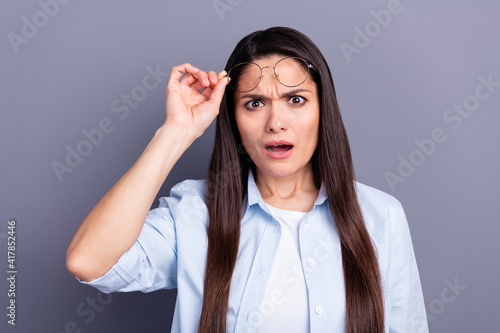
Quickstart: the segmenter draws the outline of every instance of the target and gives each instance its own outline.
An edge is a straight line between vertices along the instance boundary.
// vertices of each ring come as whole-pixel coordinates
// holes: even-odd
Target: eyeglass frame
[[[303,58],[294,56],[287,56],[280,59],[272,66],[266,66],[262,67],[254,62],[245,62],[239,63],[235,65],[229,70],[225,76],[230,80],[230,74],[232,70],[238,66],[245,64],[253,64],[260,68],[260,75],[258,79],[257,83],[252,89],[243,91],[236,89],[230,84],[229,85],[232,89],[238,92],[243,93],[249,92],[255,89],[259,85],[261,81],[264,76],[263,73],[263,69],[269,68],[273,68],[273,76],[278,82],[284,86],[289,87],[296,87],[302,84],[307,80],[309,76],[309,72],[311,68],[315,70],[314,66]],[[276,67],[280,62],[289,58],[298,59],[302,61],[306,64],[307,73],[303,81],[298,84],[294,85],[287,85],[280,81],[278,72],[276,74]]]

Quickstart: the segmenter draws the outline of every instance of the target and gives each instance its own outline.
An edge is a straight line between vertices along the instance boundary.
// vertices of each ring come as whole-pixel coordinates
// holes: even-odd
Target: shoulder
[[[355,181],[355,183],[358,199],[366,224],[369,230],[379,229],[381,228],[385,229],[392,234],[405,227],[407,223],[403,208],[399,200],[387,193],[377,189]]]
[[[207,209],[206,202],[205,180],[185,180],[171,187],[170,195],[167,197],[160,197],[158,208],[154,209],[149,212],[149,215],[159,214],[163,215],[167,213],[171,216],[174,221],[180,218],[185,219],[186,216],[190,216],[193,214],[199,215],[200,214],[204,215]]]
[[[197,180],[188,179],[181,182],[172,187],[170,194],[172,196],[176,196],[193,195],[203,197],[205,197],[206,191],[206,183],[205,179]]]
[[[386,207],[397,207],[401,206],[400,201],[391,195],[387,193],[375,188],[361,183],[356,181],[355,186],[359,202],[361,206],[374,207],[372,208],[379,207],[379,208]]]
[[[205,202],[206,197],[206,193],[205,180],[195,180],[189,179],[181,182],[175,185],[171,189],[169,197],[160,197],[160,207],[184,200],[191,199],[199,199]]]

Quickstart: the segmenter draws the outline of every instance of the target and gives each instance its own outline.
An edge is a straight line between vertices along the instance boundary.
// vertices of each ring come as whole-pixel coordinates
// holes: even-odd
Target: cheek
[[[238,129],[243,145],[247,151],[250,150],[252,145],[255,140],[256,136],[256,130],[254,122],[250,121],[250,120],[245,118],[242,113],[235,112],[235,118]]]
[[[236,110],[235,113],[235,119],[238,130],[240,134],[241,139],[244,141],[246,141],[247,125],[248,122],[245,121],[241,115],[241,113]]]
[[[307,145],[311,146],[315,149],[317,145],[318,142],[319,128],[320,121],[319,116],[319,111],[318,113],[313,116],[312,116],[307,119],[303,119],[301,124],[301,128],[302,128],[301,134],[304,140],[306,140],[307,144]]]

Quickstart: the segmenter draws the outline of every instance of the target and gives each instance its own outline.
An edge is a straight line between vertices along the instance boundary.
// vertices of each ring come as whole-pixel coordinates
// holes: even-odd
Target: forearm
[[[164,125],[157,132],[137,161],[133,165],[98,203],[87,216],[78,229],[68,249],[67,256],[67,265],[72,274],[83,280],[90,281],[104,274],[133,244],[137,240],[152,202],[172,168],[194,139],[192,135],[177,127]]]

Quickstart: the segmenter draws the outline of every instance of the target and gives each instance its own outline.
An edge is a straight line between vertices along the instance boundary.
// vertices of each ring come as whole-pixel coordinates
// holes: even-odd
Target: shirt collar
[[[250,168],[249,172],[247,186],[247,195],[243,203],[242,218],[246,213],[250,206],[257,204],[265,211],[269,213],[266,205],[262,198],[258,188],[255,181],[252,170]],[[322,183],[319,192],[318,196],[315,201],[314,205],[312,209],[316,207],[315,206],[323,204],[327,198],[326,190],[323,181]]]

